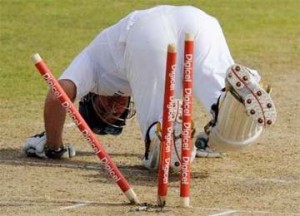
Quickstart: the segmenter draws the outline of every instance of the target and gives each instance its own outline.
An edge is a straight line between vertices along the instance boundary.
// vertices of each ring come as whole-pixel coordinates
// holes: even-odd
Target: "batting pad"
[[[263,130],[263,126],[259,125],[255,119],[248,115],[244,104],[239,101],[234,97],[230,91],[228,91],[223,98],[219,109],[219,113],[216,125],[212,127],[209,136],[209,141],[208,145],[214,149],[224,152],[225,151],[233,151],[240,150],[249,145],[255,143],[260,136]]]

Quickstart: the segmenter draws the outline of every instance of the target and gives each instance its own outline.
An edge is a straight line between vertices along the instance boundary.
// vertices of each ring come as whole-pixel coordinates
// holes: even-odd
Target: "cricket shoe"
[[[275,123],[277,115],[275,107],[270,95],[270,87],[266,91],[259,83],[260,77],[257,71],[253,70],[241,65],[235,64],[228,69],[226,76],[226,89],[230,91],[234,96],[244,104],[248,115],[255,119],[259,125],[267,127]]]

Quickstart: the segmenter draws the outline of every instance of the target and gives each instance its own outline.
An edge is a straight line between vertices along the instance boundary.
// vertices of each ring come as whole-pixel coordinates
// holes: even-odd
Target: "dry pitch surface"
[[[273,84],[274,90],[272,94],[278,111],[278,119],[275,125],[264,133],[258,144],[252,146],[243,152],[229,154],[222,159],[196,159],[192,166],[191,208],[185,209],[179,207],[179,182],[176,176],[171,177],[167,207],[163,209],[151,208],[146,211],[138,212],[136,206],[128,205],[127,200],[118,187],[104,172],[99,160],[68,118],[65,130],[66,141],[75,144],[79,155],[73,159],[57,161],[26,158],[20,154],[20,146],[27,136],[40,132],[43,128],[42,117],[43,101],[27,100],[30,89],[42,89],[31,87],[23,90],[20,78],[31,81],[32,74],[36,72],[32,65],[27,65],[27,60],[34,48],[32,35],[38,38],[37,45],[44,45],[38,50],[43,50],[43,54],[50,62],[50,68],[66,66],[66,62],[87,40],[91,33],[93,20],[89,24],[86,18],[77,25],[71,26],[81,20],[78,11],[88,13],[87,18],[91,17],[93,6],[87,11],[82,10],[82,5],[74,8],[66,1],[56,1],[57,6],[49,1],[34,1],[45,5],[31,15],[28,10],[32,4],[19,4],[23,1],[6,1],[13,4],[3,8],[1,15],[6,14],[3,39],[12,38],[0,44],[3,48],[2,63],[0,67],[3,93],[11,91],[9,95],[14,94],[14,90],[23,96],[21,101],[1,99],[0,104],[0,195],[0,215],[22,215],[27,216],[42,215],[87,216],[98,215],[236,215],[300,215],[300,149],[299,145],[300,135],[300,122],[299,118],[300,98],[300,88],[299,63],[296,58],[299,47],[299,39],[296,13],[293,6],[285,7],[296,1],[269,1],[270,6],[262,1],[250,8],[239,5],[232,8],[235,4],[225,7],[229,1],[224,1],[224,11],[226,20],[220,19],[231,28],[229,41],[232,45],[233,54],[240,57],[236,62],[248,65],[254,65],[261,70],[265,82]],[[131,120],[121,137],[99,137],[105,148],[127,178],[142,202],[152,205],[156,204],[157,182],[156,174],[149,172],[141,167],[141,159],[145,148],[135,120]],[[202,110],[199,104],[195,104],[194,113],[198,128],[206,123],[208,116]],[[67,15],[66,26],[59,26],[65,22],[47,23],[53,20],[51,15],[61,21],[59,14],[72,8],[75,21]],[[64,39],[73,34],[84,35],[83,31],[88,36],[83,40],[78,36],[76,40],[83,43],[69,44]],[[94,20],[108,21],[99,15],[107,14],[99,12],[96,6]],[[12,74],[17,78],[13,82],[5,83]],[[240,24],[246,22],[251,25],[240,30]],[[50,31],[40,31],[35,25],[41,28],[45,25]],[[248,14],[239,13],[240,9],[249,9]],[[18,72],[23,72],[29,68],[26,75],[19,77]],[[100,5],[108,14],[114,7],[104,8]],[[121,8],[117,3],[124,1],[110,2],[116,7]],[[43,21],[42,23],[32,22],[32,18]],[[220,6],[216,3],[212,10],[217,10]],[[240,21],[242,15],[251,18]],[[18,65],[11,71],[11,64]],[[81,27],[82,32],[76,30],[76,26]],[[69,52],[67,47],[77,49]],[[53,8],[50,14],[43,14]],[[8,42],[12,47],[3,46]],[[54,41],[47,43],[54,36]],[[45,85],[41,78],[40,85]],[[69,31],[64,28],[70,25]],[[237,48],[243,44],[242,49]],[[254,1],[242,1],[248,3]],[[64,2],[65,6],[59,6]],[[207,3],[213,1],[202,1]]]
[[[275,73],[267,81],[272,82],[274,87],[273,95],[278,111],[278,120],[274,127],[266,131],[259,143],[240,153],[231,153],[222,159],[196,159],[192,166],[191,208],[185,209],[179,207],[179,182],[176,176],[171,177],[167,207],[163,209],[151,208],[144,212],[137,211],[136,207],[127,204],[126,198],[117,186],[104,172],[97,157],[93,153],[91,149],[68,118],[65,130],[66,140],[71,143],[75,143],[78,151],[78,156],[73,159],[57,161],[26,158],[20,154],[20,143],[29,135],[39,131],[43,125],[40,117],[43,102],[31,104],[30,110],[28,104],[11,104],[2,110],[1,116],[12,115],[10,120],[2,123],[0,127],[1,131],[0,168],[1,175],[0,182],[0,215],[68,215],[72,216],[85,215],[230,215],[300,215],[300,194],[299,123],[298,110],[300,106],[299,102],[300,78],[296,71],[284,69]],[[142,203],[155,204],[157,189],[156,173],[151,173],[141,167],[141,160],[144,150],[136,121],[128,121],[128,126],[121,137],[99,137],[104,146],[131,184]],[[200,115],[200,106],[195,104],[195,119],[203,124],[208,119],[207,115]],[[15,116],[11,114],[15,110],[19,111]],[[33,117],[29,123],[27,116]]]

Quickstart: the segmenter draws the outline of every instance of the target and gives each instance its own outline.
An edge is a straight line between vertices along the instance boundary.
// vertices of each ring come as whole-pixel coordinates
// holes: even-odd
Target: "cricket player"
[[[59,82],[72,101],[79,100],[79,111],[93,131],[97,134],[103,135],[107,134],[120,135],[127,119],[136,114],[142,135],[145,142],[145,155],[142,163],[148,169],[153,170],[157,169],[160,149],[160,138],[165,78],[166,57],[168,44],[174,43],[177,48],[177,63],[175,79],[176,83],[175,95],[178,100],[177,112],[180,116],[180,98],[182,93],[183,61],[183,46],[185,33],[194,35],[194,69],[193,92],[195,98],[200,101],[212,115],[211,120],[198,135],[193,136],[193,152],[191,157],[220,157],[219,151],[238,150],[255,142],[260,136],[265,128],[276,121],[276,112],[274,104],[270,96],[270,88],[265,88],[260,85],[260,76],[257,71],[235,63],[231,55],[221,27],[217,19],[197,8],[190,6],[172,6],[164,5],[144,10],[134,11],[114,25],[102,31],[72,62],[59,78]],[[64,109],[50,90],[45,101],[44,112],[45,132],[28,138],[23,145],[23,151],[29,156],[48,158],[72,157],[76,154],[73,146],[64,145],[62,134],[66,113]],[[177,169],[180,159],[173,149],[170,169]],[[180,137],[180,117],[174,127],[174,136]],[[174,149],[180,149],[181,139],[175,138]]]

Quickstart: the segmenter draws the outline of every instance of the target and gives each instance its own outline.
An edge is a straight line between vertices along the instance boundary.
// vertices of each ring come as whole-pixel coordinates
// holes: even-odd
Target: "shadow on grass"
[[[48,167],[74,169],[93,170],[99,172],[95,174],[89,174],[85,175],[88,181],[94,181],[103,183],[112,184],[112,181],[108,173],[100,161],[96,162],[87,161],[85,157],[91,156],[95,157],[96,155],[92,152],[83,152],[81,151],[77,152],[77,156],[71,159],[65,159],[57,160],[49,159],[29,158],[22,154],[19,149],[7,148],[5,149],[0,149],[0,162],[2,165],[5,164],[13,166],[22,166],[43,167],[47,168]],[[141,165],[125,165],[119,164],[122,162],[117,163],[113,160],[127,180],[133,185],[140,185],[157,186],[157,176],[156,172],[150,171],[146,169]],[[209,176],[207,172],[191,172],[191,178],[203,179]],[[141,155],[133,154],[129,154],[110,154],[111,157],[123,156],[126,157],[137,157],[141,158]],[[177,174],[170,174],[169,179],[169,183],[175,182],[179,182],[179,178]]]

